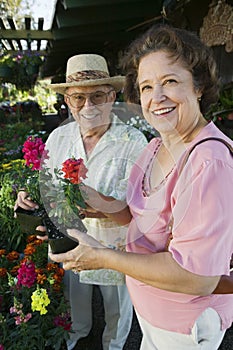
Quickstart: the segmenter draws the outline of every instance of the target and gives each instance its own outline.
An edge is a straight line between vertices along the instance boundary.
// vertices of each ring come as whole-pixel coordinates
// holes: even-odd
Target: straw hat
[[[103,85],[108,84],[112,85],[117,92],[121,90],[124,84],[125,78],[124,76],[118,76],[110,77],[108,67],[105,58],[99,55],[93,54],[80,54],[72,57],[67,61],[66,78],[66,82],[57,84],[50,84],[49,87],[53,90],[60,94],[65,94],[65,90],[69,87],[80,86],[88,86]]]

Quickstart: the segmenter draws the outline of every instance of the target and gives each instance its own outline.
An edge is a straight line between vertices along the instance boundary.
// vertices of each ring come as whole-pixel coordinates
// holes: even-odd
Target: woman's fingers
[[[49,251],[49,257],[54,261],[59,263],[62,262],[64,269],[86,269],[92,266],[95,254],[95,248],[103,248],[105,247],[88,234],[81,232],[76,229],[68,229],[67,231],[69,236],[74,238],[75,240],[79,241],[79,245],[75,248],[65,253],[55,254]]]
[[[92,237],[86,233],[80,231],[76,229],[67,229],[67,231],[68,235],[74,238],[79,241],[79,244],[85,245],[97,248],[103,248],[104,246]]]
[[[76,267],[76,260],[78,257],[78,250],[77,252],[78,247],[74,248],[74,249],[67,252],[58,254],[54,254],[51,252],[49,252],[49,255],[50,259],[56,262],[66,264],[67,267],[68,265],[68,268],[64,268],[66,267],[64,266],[63,265],[64,269],[72,269],[75,265]]]

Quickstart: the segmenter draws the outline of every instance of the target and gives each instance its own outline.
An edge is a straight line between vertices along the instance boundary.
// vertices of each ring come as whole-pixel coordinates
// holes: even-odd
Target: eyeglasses
[[[103,104],[107,102],[107,98],[108,96],[114,89],[111,90],[107,92],[99,91],[98,91],[91,93],[82,94],[80,93],[75,93],[70,95],[66,94],[67,98],[68,98],[70,103],[73,108],[78,108],[82,107],[85,103],[87,98],[95,105],[99,105]]]

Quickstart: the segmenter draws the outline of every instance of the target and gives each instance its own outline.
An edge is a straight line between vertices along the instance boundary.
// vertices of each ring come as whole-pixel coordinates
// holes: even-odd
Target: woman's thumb
[[[86,237],[86,233],[84,233],[76,229],[67,229],[67,231],[68,235],[77,241],[80,241],[78,242],[83,243],[84,239],[84,234]]]

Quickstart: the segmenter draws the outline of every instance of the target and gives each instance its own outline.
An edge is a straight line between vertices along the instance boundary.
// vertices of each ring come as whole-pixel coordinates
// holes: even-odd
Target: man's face
[[[107,85],[97,85],[99,86],[83,87],[71,87],[66,90],[65,100],[74,118],[78,123],[83,130],[88,130],[105,124],[109,124],[110,120],[110,113],[112,108],[112,104],[114,103],[116,96],[115,90],[111,86]]]

